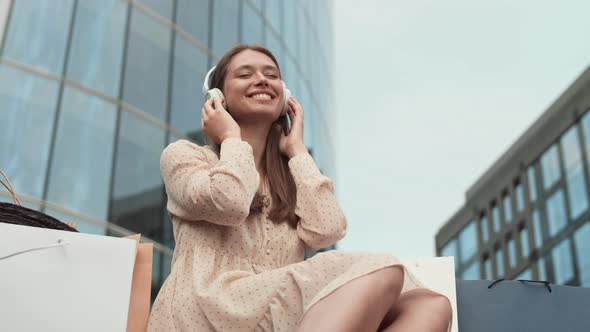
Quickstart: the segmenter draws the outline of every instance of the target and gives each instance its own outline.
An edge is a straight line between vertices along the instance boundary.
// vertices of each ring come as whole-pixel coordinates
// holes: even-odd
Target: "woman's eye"
[[[241,74],[237,77],[243,78],[247,78],[250,77],[250,74],[248,73],[244,73],[246,74]]]
[[[268,74],[265,76],[271,77],[269,78],[277,79],[278,77],[278,75],[274,74]]]

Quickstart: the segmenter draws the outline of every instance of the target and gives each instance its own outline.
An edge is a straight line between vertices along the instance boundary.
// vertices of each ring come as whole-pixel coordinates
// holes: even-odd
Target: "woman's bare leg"
[[[305,315],[298,327],[298,331],[312,332],[317,331],[328,332],[332,331],[343,332],[355,332],[376,331],[386,313],[398,299],[403,286],[404,274],[403,268],[399,266],[394,266],[381,269],[369,274],[351,281],[341,287],[315,304]]]
[[[386,315],[381,327],[383,332],[417,331],[424,332],[446,332],[450,321],[452,318],[452,308],[447,298],[439,294],[426,289],[414,289],[401,295],[398,302],[393,306]]]

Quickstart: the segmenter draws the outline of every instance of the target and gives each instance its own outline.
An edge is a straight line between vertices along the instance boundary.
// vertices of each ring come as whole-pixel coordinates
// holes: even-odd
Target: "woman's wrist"
[[[301,154],[305,154],[309,153],[307,147],[304,145],[303,144],[294,146],[293,147],[288,149],[287,154],[289,158],[290,159],[296,156]]]

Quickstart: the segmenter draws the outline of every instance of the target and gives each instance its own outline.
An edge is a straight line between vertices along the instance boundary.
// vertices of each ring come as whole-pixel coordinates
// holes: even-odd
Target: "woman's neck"
[[[270,125],[262,124],[244,125],[240,125],[241,130],[241,134],[242,140],[248,142],[252,146],[255,163],[257,169],[262,178],[265,174],[263,162],[263,158],[266,147],[268,133],[270,129]]]

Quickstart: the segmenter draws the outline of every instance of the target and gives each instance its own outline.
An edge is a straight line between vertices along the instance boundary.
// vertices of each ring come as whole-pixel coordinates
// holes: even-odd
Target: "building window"
[[[125,70],[123,99],[130,104],[153,116],[163,122],[166,121],[166,116],[168,89],[168,80],[170,56],[171,33],[170,29],[139,10],[134,8],[131,15],[127,57]]]
[[[520,236],[521,249],[522,257],[526,259],[529,255],[530,254],[529,249],[528,232],[523,223],[523,225],[519,232]]]
[[[558,151],[557,145],[553,144],[549,149],[545,151],[541,157],[541,164],[543,185],[543,189],[546,191],[561,178]]]
[[[510,195],[507,191],[503,196],[503,202],[504,212],[505,222],[508,223],[512,220],[512,206],[511,202]]]
[[[263,33],[264,35],[263,21],[262,17],[251,7],[251,3],[245,1],[242,6],[242,29],[241,27],[242,35],[242,42],[248,44],[263,44]]]
[[[547,279],[546,268],[545,259],[546,258],[542,257],[538,259],[537,263],[538,275],[539,275],[538,279],[542,281],[548,281]]]
[[[49,183],[48,200],[78,212],[106,221],[108,217],[108,203],[116,118],[117,114],[115,105],[94,96],[88,95],[74,88],[66,87],[64,91],[54,152],[53,164]]]
[[[213,9],[213,31],[212,50],[215,55],[220,57],[233,46],[238,42],[239,31],[238,20],[232,18],[237,18],[239,14],[239,1],[231,0],[219,0],[215,1],[212,1]]]
[[[507,244],[509,257],[509,265],[511,268],[515,267],[517,262],[516,249],[514,238],[510,237]]]
[[[504,262],[502,249],[499,247],[497,247],[495,251],[496,265],[497,272],[496,274],[498,278],[500,278],[504,276]]]
[[[485,214],[482,214],[480,218],[480,227],[482,236],[482,240],[484,243],[488,241],[489,239],[489,235],[488,222],[487,218]]]
[[[531,280],[532,278],[532,273],[530,268],[527,268],[516,277],[516,280]]]
[[[532,213],[532,217],[534,234],[535,248],[539,249],[542,245],[544,240],[540,219],[540,215],[539,211],[535,209]]]
[[[454,257],[455,265],[455,271],[457,271],[459,266],[458,252],[457,239],[454,238],[448,242],[441,250],[441,256],[444,257]]]
[[[578,138],[579,137],[577,127],[573,126],[562,136],[562,144],[565,172],[569,202],[569,206],[571,218],[574,219],[587,210],[588,206],[588,199],[586,191],[585,176],[584,176],[581,150]]]
[[[74,1],[70,0],[63,1],[43,0],[36,1],[13,1],[9,26],[6,33],[3,55],[22,63],[41,68],[51,73],[61,75],[65,58],[68,35]]]
[[[554,283],[559,284],[565,284],[571,280],[574,276],[573,266],[572,259],[572,254],[570,248],[570,240],[566,239],[560,243],[552,249],[552,256],[554,276]]]
[[[551,195],[548,199],[546,203],[547,215],[549,232],[549,236],[553,237],[567,225],[567,218],[565,209],[564,196],[562,190],[558,190],[558,191]]]
[[[46,168],[48,160],[58,92],[59,82],[51,80],[24,72],[0,63],[0,105],[2,105],[0,112],[0,166],[10,178],[17,194],[28,195],[41,198],[43,194]]]
[[[590,109],[586,111],[586,112],[582,118],[581,122],[582,128],[583,138],[586,152],[587,164],[590,164]]]
[[[579,273],[580,273],[580,286],[585,287],[590,287],[590,222],[586,222],[584,225],[577,230],[574,236],[575,244],[575,248],[577,256]]]
[[[478,261],[474,261],[466,268],[463,274],[463,278],[461,279],[468,280],[479,280],[480,278],[480,274],[479,263]]]
[[[70,79],[78,82],[85,86],[93,88],[113,97],[117,97],[119,93],[120,77],[128,3],[118,0],[104,0],[102,1],[79,1],[77,5],[68,66],[66,76]]]
[[[466,227],[459,233],[460,249],[460,253],[461,263],[465,263],[477,253],[477,240],[476,225],[474,221],[470,221]]]
[[[523,210],[524,210],[524,197],[523,188],[520,182],[516,182],[514,189],[516,200],[516,205],[517,209],[519,212]]]
[[[493,274],[492,269],[491,258],[490,260],[489,256],[486,256],[485,255],[483,264],[484,266],[484,278],[489,280],[493,279]]]
[[[536,181],[535,170],[534,165],[530,165],[527,172],[529,191],[529,198],[531,203],[535,202],[537,198],[537,192]]]
[[[494,232],[497,233],[499,232],[501,228],[500,219],[500,214],[499,209],[495,202],[493,202],[492,205],[491,212],[491,216],[493,224]]]

